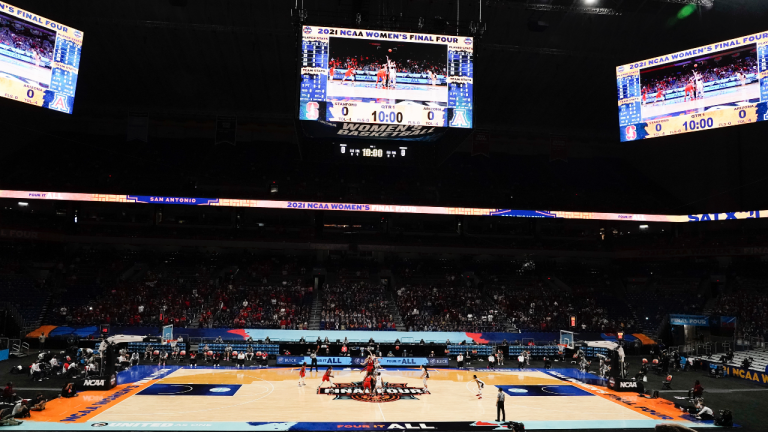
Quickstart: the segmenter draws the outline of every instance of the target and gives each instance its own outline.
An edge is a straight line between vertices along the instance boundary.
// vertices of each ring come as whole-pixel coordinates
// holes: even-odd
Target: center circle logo
[[[508,389],[509,392],[514,393],[527,393],[528,391],[528,390],[516,388],[515,388]]]
[[[210,392],[217,393],[223,393],[228,392],[232,389],[231,388],[225,387],[217,387],[209,390]]]

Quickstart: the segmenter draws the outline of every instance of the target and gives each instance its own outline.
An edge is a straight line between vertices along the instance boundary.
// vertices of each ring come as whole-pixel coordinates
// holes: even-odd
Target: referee
[[[317,365],[318,367],[317,358],[317,353],[319,349],[319,344],[315,352],[310,354],[311,362],[310,369],[309,369],[311,373],[313,366],[316,372],[318,371]]]
[[[501,388],[498,389],[497,400],[497,419],[494,421],[500,421],[499,419],[499,415],[500,413],[502,418],[501,422],[505,422],[505,408],[504,404],[505,400],[505,394],[502,390]]]

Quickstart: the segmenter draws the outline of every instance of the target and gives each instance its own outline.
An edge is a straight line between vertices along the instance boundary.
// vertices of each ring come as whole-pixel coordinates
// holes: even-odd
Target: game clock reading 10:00
[[[338,122],[472,128],[474,59],[472,37],[466,37],[394,32],[358,30],[304,26],[300,60],[300,82],[299,119]]]
[[[768,31],[767,31],[617,67],[617,82],[620,130],[621,141],[629,141],[759,122],[768,120]]]

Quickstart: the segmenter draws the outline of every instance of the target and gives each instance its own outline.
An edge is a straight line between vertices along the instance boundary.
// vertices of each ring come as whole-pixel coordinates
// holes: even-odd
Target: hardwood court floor
[[[479,419],[493,420],[496,416],[496,385],[506,389],[506,417],[517,421],[608,420],[649,420],[649,416],[609,399],[600,397],[540,371],[493,372],[446,370],[432,371],[428,384],[428,394],[420,393],[423,386],[419,370],[385,370],[381,376],[394,400],[389,402],[375,402],[356,400],[350,396],[361,398],[360,390],[356,393],[327,394],[318,394],[317,388],[321,381],[322,371],[309,373],[306,378],[306,386],[298,386],[298,369],[270,369],[254,370],[208,369],[180,369],[95,416],[93,422],[127,421],[298,422],[380,422],[475,421]],[[363,376],[359,371],[335,370],[333,381],[337,386],[360,381]],[[471,378],[474,373],[486,383],[483,400],[476,397],[477,388]],[[417,390],[408,390],[404,395],[397,387]]]

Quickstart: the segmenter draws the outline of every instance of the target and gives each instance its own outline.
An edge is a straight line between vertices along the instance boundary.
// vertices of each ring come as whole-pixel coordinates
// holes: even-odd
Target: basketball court
[[[402,100],[430,102],[435,102],[445,106],[448,100],[448,86],[417,85],[404,83],[396,85],[394,89],[382,88],[376,88],[374,83],[361,83],[353,82],[348,79],[343,84],[339,78],[328,82],[327,89],[328,100],[354,100],[375,99],[380,101],[386,99],[391,101]]]
[[[654,98],[655,94],[648,93],[648,102],[641,109],[641,116],[643,120],[649,120],[656,119],[689,111],[694,111],[703,112],[718,106],[730,104],[736,105],[740,102],[746,103],[751,100],[760,101],[760,87],[758,83],[748,84],[748,85],[715,92],[717,94],[705,94],[705,98],[689,101],[682,101],[682,98],[675,102],[669,101],[664,101],[654,102]]]
[[[44,412],[38,412],[15,429],[30,430],[90,430],[94,427],[122,430],[184,429],[189,430],[324,430],[357,429],[503,430],[496,420],[496,395],[500,387],[506,394],[506,419],[524,422],[528,430],[566,429],[651,428],[660,423],[674,422],[699,428],[712,426],[711,422],[701,422],[675,409],[672,403],[664,400],[639,398],[635,393],[616,393],[597,385],[599,378],[573,369],[479,370],[436,369],[432,371],[427,390],[423,385],[419,369],[387,369],[382,372],[385,394],[378,400],[364,393],[359,384],[363,377],[360,371],[348,368],[334,371],[333,385],[317,390],[324,371],[307,373],[306,386],[298,386],[298,368],[190,368],[186,366],[137,366],[118,374],[117,387],[111,390],[82,392],[76,398],[52,400]],[[477,397],[477,387],[472,378],[475,373],[485,384],[482,400]]]

